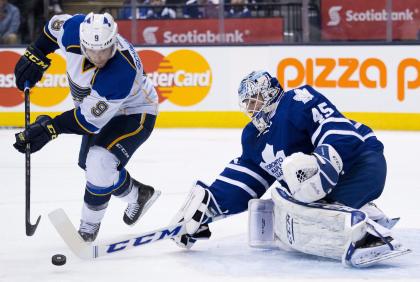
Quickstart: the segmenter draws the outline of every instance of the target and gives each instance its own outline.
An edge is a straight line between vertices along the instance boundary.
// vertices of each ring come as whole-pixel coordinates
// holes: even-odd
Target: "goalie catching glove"
[[[15,134],[16,142],[12,145],[20,152],[25,154],[26,144],[29,143],[30,145],[30,152],[32,153],[36,152],[46,145],[49,141],[56,138],[58,134],[57,130],[53,123],[53,119],[46,115],[40,115],[33,124],[30,125],[29,128],[19,133]]]
[[[343,164],[341,158],[337,152],[332,146],[323,144],[317,147],[311,155],[300,153],[295,153],[290,156],[286,157],[282,165],[283,174],[286,182],[292,195],[296,200],[307,203],[313,202],[324,198],[334,188],[338,181],[340,172],[342,171]]]

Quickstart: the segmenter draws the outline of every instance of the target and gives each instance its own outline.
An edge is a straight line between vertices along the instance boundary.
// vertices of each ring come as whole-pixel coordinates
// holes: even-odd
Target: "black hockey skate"
[[[136,203],[129,203],[124,213],[123,220],[127,225],[132,225],[136,223],[139,219],[150,207],[157,199],[160,196],[161,192],[157,190],[150,186],[141,183],[133,179],[132,178],[133,184],[133,189],[138,189],[138,198]]]
[[[81,220],[81,221],[78,233],[80,233],[79,234],[85,242],[93,242],[96,238],[98,234],[100,226],[100,223],[91,223]]]

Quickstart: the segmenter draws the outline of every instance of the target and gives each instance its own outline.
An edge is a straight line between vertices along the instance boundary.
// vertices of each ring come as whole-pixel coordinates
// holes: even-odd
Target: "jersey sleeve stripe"
[[[249,169],[245,167],[233,164],[228,164],[227,167],[233,170],[239,171],[240,172],[245,173],[251,176],[260,182],[264,187],[266,190],[270,186],[266,180],[258,174]]]
[[[356,129],[359,129],[362,125],[362,124],[358,122],[357,121],[354,125]]]
[[[88,133],[92,134],[99,130],[100,129],[96,127],[88,122],[85,118],[81,112],[80,108],[76,108],[74,111],[74,116],[77,123],[80,127]]]
[[[245,184],[239,181],[234,180],[220,175],[216,179],[230,184],[240,188],[247,192],[249,194],[254,198],[257,198],[257,194],[249,187]]]
[[[312,136],[311,138],[312,144],[315,144],[315,142],[322,130],[323,125],[324,125],[331,122],[344,123],[348,123],[352,125],[353,125],[348,119],[344,118],[342,118],[330,117],[321,122],[319,126]]]
[[[376,137],[376,135],[372,132],[363,136],[363,139],[366,140],[371,137]]]
[[[43,29],[43,30],[46,36],[52,41],[56,44],[58,44],[57,41],[57,39],[48,31],[48,27],[47,29],[45,25]]]
[[[108,151],[109,150],[117,143],[123,139],[124,139],[137,134],[144,128],[144,124],[147,114],[145,113],[143,113],[141,117],[140,124],[138,128],[134,131],[123,135],[115,139],[115,140],[111,142],[111,144],[107,146]]]
[[[329,130],[324,133],[324,134],[320,139],[317,145],[316,146],[323,144],[324,140],[330,135],[343,135],[354,136],[361,140],[363,143],[364,139],[360,134],[359,134],[354,131],[348,130]]]

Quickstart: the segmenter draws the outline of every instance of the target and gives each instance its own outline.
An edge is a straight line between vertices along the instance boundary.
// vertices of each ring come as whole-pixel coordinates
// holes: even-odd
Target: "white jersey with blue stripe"
[[[75,117],[80,126],[88,133],[97,133],[113,117],[119,115],[126,115],[142,113],[157,115],[158,111],[158,96],[151,81],[144,73],[142,62],[131,44],[121,36],[117,35],[117,50],[115,54],[102,69],[97,68],[83,56],[80,48],[79,29],[80,23],[84,21],[85,15],[59,15],[53,17],[45,27],[44,32],[52,40],[57,43],[66,58],[67,66],[67,75],[72,95],[76,108]]]
[[[276,180],[287,187],[283,179],[283,174],[281,166],[284,159],[294,153],[299,152],[311,154],[318,145],[328,144],[334,147],[341,157],[343,162],[343,173],[350,169],[359,155],[366,151],[383,152],[383,145],[376,137],[371,129],[365,125],[350,120],[343,116],[329,100],[310,86],[305,86],[286,92],[279,102],[272,118],[270,127],[261,134],[251,122],[244,129],[242,135],[242,156],[232,161],[217,178],[211,186],[219,190],[228,191],[232,189],[241,189],[252,198],[261,197],[264,193]]]

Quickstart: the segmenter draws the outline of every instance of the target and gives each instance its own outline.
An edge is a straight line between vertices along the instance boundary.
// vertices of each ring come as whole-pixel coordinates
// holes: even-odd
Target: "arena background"
[[[157,127],[241,127],[249,120],[238,111],[237,96],[237,88],[242,77],[253,70],[265,69],[276,75],[286,90],[309,84],[329,98],[348,117],[365,123],[377,129],[420,130],[420,62],[418,58],[419,46],[388,46],[366,45],[351,46],[335,45],[316,45],[314,46],[247,46],[173,47],[137,48],[138,53],[142,59],[147,73],[152,79],[160,95],[160,112],[157,122]],[[43,78],[32,91],[31,99],[33,118],[42,113],[55,115],[73,107],[65,69],[65,60],[58,51],[51,55],[52,67],[48,69]],[[2,48],[0,54],[0,126],[23,126],[23,95],[14,85],[14,65],[25,49],[19,48]]]

